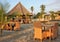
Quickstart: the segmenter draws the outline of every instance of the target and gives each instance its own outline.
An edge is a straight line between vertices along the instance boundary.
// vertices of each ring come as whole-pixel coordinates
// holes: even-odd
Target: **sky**
[[[39,12],[40,12],[40,7],[42,4],[45,5],[46,9],[45,7],[45,12],[51,11],[51,10],[55,11],[60,10],[60,0],[4,0],[8,2],[9,2],[10,6],[9,11],[18,3],[21,2],[21,3],[27,10],[31,12],[31,9],[30,9],[32,5],[34,8],[34,12],[35,14]],[[3,0],[0,0],[0,2],[3,2]]]

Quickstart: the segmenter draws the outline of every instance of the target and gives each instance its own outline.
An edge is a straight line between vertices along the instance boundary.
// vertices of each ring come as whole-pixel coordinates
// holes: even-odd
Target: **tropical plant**
[[[41,11],[40,14],[41,12],[40,17],[41,19],[45,13],[44,10],[45,12],[45,5],[41,5],[40,7],[41,9]]]
[[[45,5],[41,5],[40,9],[41,7],[41,12],[44,12],[45,10]]]
[[[35,18],[39,18],[40,14],[40,12],[39,12],[33,17]]]
[[[9,6],[10,6],[8,2],[2,3],[1,1],[0,3],[0,22],[3,23],[4,23],[5,19],[6,14],[7,16],[7,12],[9,8]]]
[[[56,15],[60,15],[60,11],[55,12],[58,14]]]
[[[32,5],[31,8],[32,13],[33,15],[34,8]]]
[[[11,13],[13,14],[8,17],[13,18],[16,16],[16,13]]]
[[[34,15],[30,18],[34,18],[35,14],[33,14],[34,8],[32,5],[30,9],[31,9],[31,14],[32,14]]]
[[[51,19],[54,20],[55,18],[54,11],[49,11],[50,13]]]

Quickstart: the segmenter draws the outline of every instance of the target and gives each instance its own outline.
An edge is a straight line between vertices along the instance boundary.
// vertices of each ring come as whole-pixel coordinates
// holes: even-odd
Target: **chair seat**
[[[45,38],[53,36],[53,33],[48,31],[44,31],[43,34],[45,35],[43,35]]]

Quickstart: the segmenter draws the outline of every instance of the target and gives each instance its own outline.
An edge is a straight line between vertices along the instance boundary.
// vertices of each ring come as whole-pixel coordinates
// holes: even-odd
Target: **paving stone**
[[[16,32],[15,33],[13,32],[12,34],[14,33],[14,34],[17,34],[14,36],[11,35],[12,37],[9,37],[7,36],[7,39],[1,41],[1,40],[3,37],[0,37],[0,42],[40,42],[40,40],[38,39],[36,40],[33,38],[33,30],[31,30],[32,28],[30,28],[30,29],[28,28],[29,30],[26,30],[27,27],[24,28],[25,32],[24,31],[21,31],[21,33],[20,33],[20,31]],[[49,41],[49,39],[45,39],[45,40],[43,40],[43,42],[60,42],[60,35],[58,35],[58,37],[54,40]],[[27,24],[28,26],[31,26]],[[23,25],[26,26],[26,25]],[[12,32],[12,31],[9,31]],[[31,27],[32,27],[32,26]],[[7,32],[7,31],[6,32]],[[27,32],[28,31],[28,32]],[[59,32],[60,33],[60,32]],[[22,33],[22,34],[21,34]],[[5,37],[5,36],[4,37]]]

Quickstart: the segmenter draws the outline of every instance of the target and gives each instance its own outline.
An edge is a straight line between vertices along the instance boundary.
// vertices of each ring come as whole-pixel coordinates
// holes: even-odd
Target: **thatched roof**
[[[13,13],[17,12],[17,14],[19,14],[23,15],[24,13],[24,15],[29,14],[27,15],[32,15],[23,5],[19,2],[12,10],[8,12],[8,15],[12,15]]]

